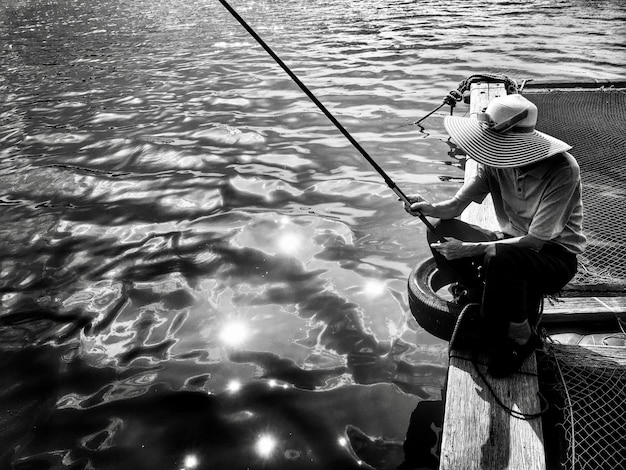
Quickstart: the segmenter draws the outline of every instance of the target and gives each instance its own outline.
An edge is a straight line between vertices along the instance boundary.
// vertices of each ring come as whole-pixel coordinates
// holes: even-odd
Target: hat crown
[[[515,123],[512,128],[514,130],[518,128],[527,132],[534,130],[537,120],[537,107],[530,101],[518,94],[513,94],[495,98],[490,102],[485,111],[494,126],[504,123],[526,110],[527,114],[525,118]]]
[[[444,120],[444,124],[453,141],[463,149],[469,157],[485,165],[497,168],[506,168],[521,167],[569,150],[571,146],[564,142],[534,129],[537,118],[537,107],[521,95],[517,94],[494,98],[483,112],[469,117],[447,116]]]

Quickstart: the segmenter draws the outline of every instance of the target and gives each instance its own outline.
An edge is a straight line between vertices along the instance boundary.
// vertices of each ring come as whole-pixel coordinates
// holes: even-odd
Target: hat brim
[[[444,120],[444,126],[454,142],[459,146],[473,159],[486,165],[498,168],[521,167],[545,159],[556,154],[570,150],[571,146],[560,140],[535,130],[531,132],[517,132],[511,131],[500,133],[489,130],[486,125],[471,117],[448,116]]]

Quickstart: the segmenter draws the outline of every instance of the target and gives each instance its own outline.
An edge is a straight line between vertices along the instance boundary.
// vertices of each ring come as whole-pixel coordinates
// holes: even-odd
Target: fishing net
[[[536,129],[569,143],[581,169],[585,218],[583,227],[588,239],[586,251],[580,256],[578,273],[564,293],[572,295],[609,295],[625,295],[626,288],[626,89],[597,87],[591,88],[546,88],[526,90],[523,95],[535,103],[540,111]],[[546,353],[539,363],[541,388],[552,405],[552,411],[544,428],[547,452],[553,459],[549,467],[573,470],[619,469],[626,470],[626,347],[588,347],[548,344]]]
[[[626,469],[626,347],[599,347],[589,348],[578,346],[549,344],[545,355],[539,360],[540,382],[542,391],[552,405],[550,413],[544,417],[544,438],[546,449],[548,468],[557,468],[570,470]]]
[[[579,269],[577,275],[568,287],[568,291],[585,290],[603,291],[607,295],[624,295],[626,288],[626,89],[602,88],[590,89],[572,88],[550,89],[534,89],[523,91],[524,96],[536,104],[540,110],[536,129],[558,138],[572,145],[572,153],[580,164],[583,187],[583,201],[585,213],[584,230],[588,238],[588,244],[585,253],[579,257]]]

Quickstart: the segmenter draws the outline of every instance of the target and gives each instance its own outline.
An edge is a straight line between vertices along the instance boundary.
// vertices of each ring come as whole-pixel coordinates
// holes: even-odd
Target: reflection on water
[[[0,405],[0,466],[19,468],[171,469],[214,468],[394,468],[403,459],[402,443],[415,405],[439,398],[447,363],[446,345],[421,330],[410,317],[405,294],[407,273],[427,252],[420,223],[408,217],[375,172],[220,6],[214,1],[7,0],[0,7],[0,139],[0,250]],[[423,130],[409,124],[435,107],[450,88],[474,72],[505,72],[516,78],[614,78],[624,71],[623,5],[618,2],[496,2],[484,7],[464,2],[278,2],[245,0],[234,4],[405,191],[438,198],[455,191],[459,183],[442,181],[439,176],[459,176],[458,168],[449,164],[449,149],[439,113],[425,121]]]

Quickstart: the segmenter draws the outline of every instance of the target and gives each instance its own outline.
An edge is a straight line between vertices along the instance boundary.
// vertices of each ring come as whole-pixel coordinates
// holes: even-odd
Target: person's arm
[[[452,219],[459,216],[472,201],[480,203],[489,192],[488,176],[486,173],[485,167],[470,160],[466,165],[465,178],[463,186],[457,192],[453,198],[437,203],[431,203],[425,200],[420,195],[409,196],[410,207],[405,204],[405,210],[410,214],[414,216],[421,212],[422,215],[441,219]]]
[[[471,200],[462,200],[456,197],[448,200],[436,203],[431,203],[425,200],[419,195],[407,196],[407,198],[411,204],[408,208],[405,203],[405,210],[410,214],[415,216],[419,213],[426,216],[442,219],[451,219],[460,215],[469,204]]]
[[[486,255],[491,256],[495,255],[497,245],[513,245],[524,248],[529,248],[536,251],[540,250],[546,242],[530,235],[527,235],[519,237],[507,238],[495,241],[487,242],[465,242],[452,238],[446,238],[446,242],[437,242],[430,245],[446,258],[451,260],[466,257],[482,256]]]
[[[538,251],[543,247],[545,241],[530,235],[524,236],[509,238],[488,242],[465,242],[452,238],[446,238],[446,242],[437,242],[430,245],[448,259],[489,255],[494,256],[498,244],[514,245],[520,247],[528,248]],[[471,201],[460,199],[456,197],[442,202],[432,204],[424,200],[419,196],[409,196],[408,200],[413,203],[407,208],[405,204],[405,210],[414,216],[418,212],[424,215],[444,219],[451,219],[460,215],[465,209]]]

